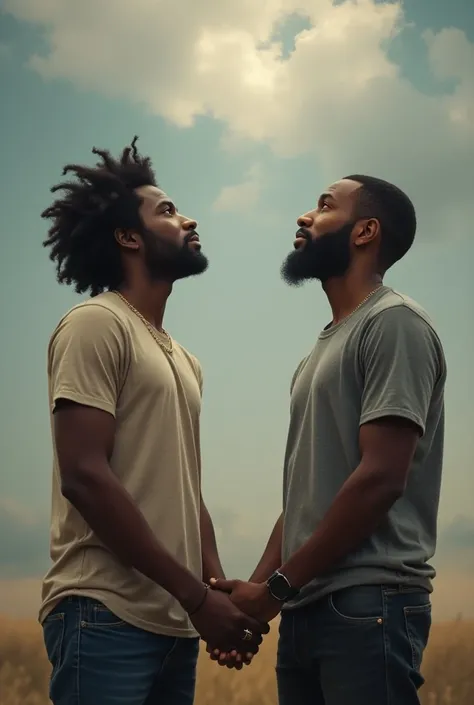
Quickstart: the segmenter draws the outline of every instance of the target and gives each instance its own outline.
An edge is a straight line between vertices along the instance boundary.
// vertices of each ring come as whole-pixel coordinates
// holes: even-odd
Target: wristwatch
[[[286,576],[278,571],[275,571],[266,582],[267,587],[272,597],[281,602],[286,602],[292,599],[298,595],[299,591],[298,589],[292,587]]]

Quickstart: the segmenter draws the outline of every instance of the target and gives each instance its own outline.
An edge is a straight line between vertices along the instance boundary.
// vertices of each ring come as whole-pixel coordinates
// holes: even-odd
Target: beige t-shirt
[[[197,360],[174,341],[171,356],[163,351],[140,318],[115,294],[107,292],[74,307],[62,319],[53,333],[48,350],[48,372],[51,419],[56,401],[63,398],[104,410],[116,417],[116,436],[110,466],[143,514],[152,530],[172,555],[198,577],[202,578],[200,526],[200,433],[199,424],[203,374]],[[101,542],[74,507],[62,495],[57,457],[54,451],[51,534],[51,557],[54,563],[43,580],[42,603],[39,618],[41,623],[60,599],[68,595],[87,596],[101,601],[121,619],[142,629],[169,636],[194,637],[196,633],[184,610],[171,595],[140,573],[121,564]]]

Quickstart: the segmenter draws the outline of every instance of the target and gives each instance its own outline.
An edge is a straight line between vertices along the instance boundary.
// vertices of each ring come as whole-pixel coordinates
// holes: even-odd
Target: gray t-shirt
[[[332,571],[306,585],[295,600],[285,605],[285,609],[300,607],[339,589],[362,584],[407,584],[430,590],[435,571],[428,563],[435,551],[438,508],[442,469],[444,433],[444,390],[446,375],[446,364],[441,343],[431,321],[425,311],[411,299],[386,287],[382,287],[352,315],[321,333],[314,349],[298,366],[291,385],[290,423],[284,465],[284,508],[283,561],[287,559],[307,541],[326,513],[344,483],[360,463],[359,428],[364,423],[388,416],[404,417],[416,423],[422,430],[404,495],[395,503],[377,531]]]

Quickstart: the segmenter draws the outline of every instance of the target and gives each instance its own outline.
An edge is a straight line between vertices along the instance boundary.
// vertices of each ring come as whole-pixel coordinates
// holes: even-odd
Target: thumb
[[[229,594],[234,590],[237,584],[238,580],[231,580],[211,578],[210,581],[210,586],[214,589],[219,590],[225,592]]]

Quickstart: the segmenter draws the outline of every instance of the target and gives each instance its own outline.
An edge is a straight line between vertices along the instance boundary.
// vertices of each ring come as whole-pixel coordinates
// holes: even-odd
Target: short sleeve
[[[52,411],[54,411],[57,401],[62,398],[81,404],[98,408],[115,416],[118,399],[127,367],[127,342],[126,333],[122,323],[115,313],[100,305],[89,304],[72,309],[62,320],[51,337],[48,352],[48,366]]]
[[[197,359],[198,358],[194,358],[194,362],[196,374],[200,390],[201,395],[202,397],[203,391],[203,382],[204,384],[202,367],[200,363]]]
[[[407,306],[397,306],[378,313],[370,322],[361,341],[360,358],[363,380],[363,388],[360,421],[360,425],[386,416],[396,416],[410,420],[416,424],[423,435],[432,397],[436,386],[445,373],[445,363],[442,347],[438,337],[428,321]]]

